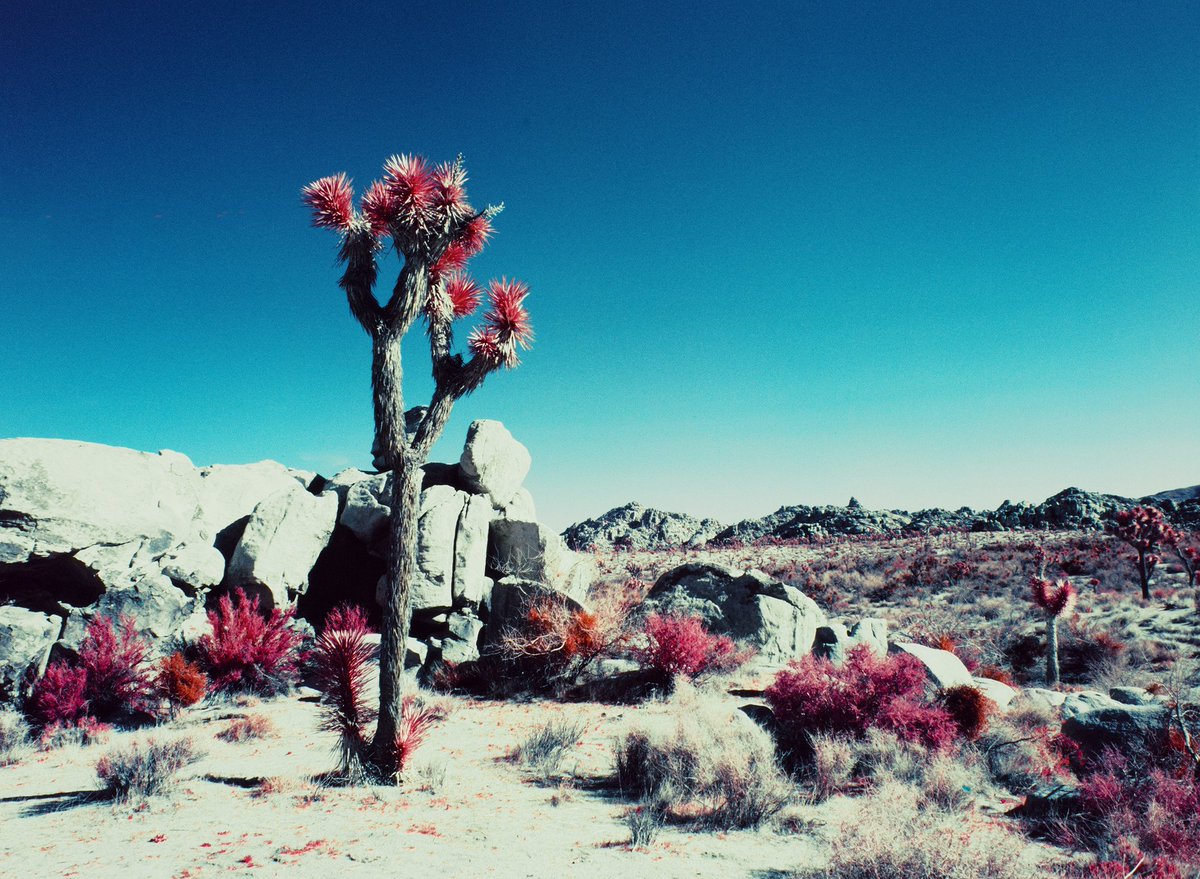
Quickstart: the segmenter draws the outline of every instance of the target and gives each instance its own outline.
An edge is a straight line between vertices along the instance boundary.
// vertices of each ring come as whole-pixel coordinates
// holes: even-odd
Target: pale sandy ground
[[[400,788],[317,789],[307,778],[332,767],[331,739],[316,733],[316,705],[291,697],[248,708],[205,707],[151,734],[164,738],[189,735],[207,756],[184,771],[178,793],[140,807],[91,802],[78,804],[74,793],[96,789],[94,763],[106,750],[149,733],[115,733],[107,744],[30,754],[16,766],[0,767],[0,877],[218,877],[242,872],[259,876],[446,876],[549,877],[554,876],[777,877],[819,857],[819,838],[771,830],[712,833],[666,829],[650,848],[631,850],[622,816],[629,804],[589,785],[586,779],[612,774],[613,740],[631,724],[665,713],[661,703],[633,707],[590,704],[509,704],[449,698],[450,715],[417,753],[411,782]],[[556,715],[587,721],[587,731],[566,767],[579,777],[577,784],[544,785],[502,757],[530,730]],[[216,738],[232,714],[267,714],[280,732],[276,738],[228,744]],[[285,789],[262,797],[239,785],[265,777],[279,777]],[[445,782],[436,791],[422,790],[421,767],[446,767]]]

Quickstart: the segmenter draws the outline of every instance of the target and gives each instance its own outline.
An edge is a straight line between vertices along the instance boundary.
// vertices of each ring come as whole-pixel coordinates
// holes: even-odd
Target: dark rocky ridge
[[[571,526],[562,533],[569,547],[578,550],[597,548],[620,547],[635,549],[651,549],[676,546],[697,546],[706,543],[725,526],[713,519],[699,519],[683,514],[665,512],[632,502],[613,509],[594,519],[589,519]]]
[[[902,510],[868,510],[852,498],[846,506],[786,506],[766,516],[744,520],[724,528],[710,520],[701,521],[690,516],[647,509],[632,503],[567,528],[562,534],[570,546],[577,549],[612,546],[651,549],[733,542],[751,543],[764,540],[816,540],[839,536],[919,534],[953,530],[984,532],[1020,530],[1072,530],[1099,531],[1107,527],[1119,511],[1141,504],[1158,507],[1178,527],[1200,529],[1200,488],[1176,489],[1137,499],[1084,491],[1072,486],[1037,504],[1005,502],[991,511],[928,509],[912,513]]]

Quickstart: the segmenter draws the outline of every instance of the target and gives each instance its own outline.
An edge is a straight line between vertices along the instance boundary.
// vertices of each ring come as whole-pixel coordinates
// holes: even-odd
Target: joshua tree
[[[339,261],[346,266],[339,283],[346,294],[351,312],[371,339],[375,436],[372,450],[377,470],[391,472],[388,554],[380,654],[380,710],[370,758],[381,776],[393,776],[398,768],[396,737],[403,713],[400,686],[410,615],[410,586],[415,566],[418,504],[422,485],[422,469],[457,400],[478,387],[492,370],[518,365],[518,348],[528,348],[533,336],[524,302],[529,289],[519,281],[493,280],[487,291],[490,307],[468,337],[469,360],[453,351],[453,322],[476,313],[485,292],[464,271],[468,260],[482,249],[492,233],[491,222],[503,205],[476,210],[467,202],[463,160],[431,166],[420,156],[399,155],[386,161],[383,178],[367,188],[356,211],[351,183],[344,174],[323,178],[305,186],[301,198],[312,209],[314,226],[332,229],[340,235]],[[402,390],[401,340],[419,318],[424,321],[428,335],[435,388],[429,405],[405,411]],[[398,279],[383,303],[374,294],[380,262],[389,242],[401,260]]]
[[[1169,526],[1163,542],[1170,547],[1176,555],[1188,578],[1187,582],[1188,586],[1196,585],[1198,565],[1200,565],[1200,546],[1188,545],[1188,534],[1184,531]]]
[[[1171,529],[1158,509],[1138,506],[1130,510],[1122,511],[1117,514],[1114,531],[1116,536],[1134,548],[1137,553],[1137,564],[1142,596],[1146,601],[1150,598],[1149,585],[1150,576],[1160,560],[1157,554],[1158,546],[1167,541]]]
[[[1047,687],[1058,687],[1060,674],[1058,654],[1058,621],[1060,617],[1069,616],[1076,602],[1077,594],[1069,580],[1051,581],[1038,576],[1033,576],[1030,581],[1033,601],[1046,615],[1047,649],[1045,678]]]

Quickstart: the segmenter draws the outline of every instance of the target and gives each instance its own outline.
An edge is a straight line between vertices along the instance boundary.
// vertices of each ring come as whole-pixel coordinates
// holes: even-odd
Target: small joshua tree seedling
[[[1060,617],[1069,616],[1074,607],[1077,597],[1076,591],[1069,580],[1051,581],[1038,576],[1033,576],[1030,581],[1033,601],[1042,610],[1046,617],[1047,648],[1046,661],[1046,684],[1050,687],[1058,687],[1060,674],[1058,651],[1058,621]]]
[[[371,338],[375,434],[373,452],[377,469],[390,472],[389,522],[380,657],[380,711],[371,754],[381,777],[394,776],[398,767],[397,736],[402,718],[401,683],[410,613],[410,590],[416,563],[417,520],[423,467],[457,400],[477,388],[492,371],[518,364],[518,350],[530,345],[533,331],[524,304],[529,288],[519,281],[493,280],[486,291],[490,306],[468,337],[469,360],[453,351],[454,322],[476,313],[485,291],[464,272],[468,260],[482,249],[492,233],[491,223],[501,207],[476,210],[466,201],[466,171],[462,159],[432,167],[420,156],[399,155],[386,161],[383,178],[367,188],[356,210],[351,183],[344,174],[322,178],[304,188],[302,198],[313,212],[313,223],[340,235],[339,259],[346,267],[339,284],[346,293],[351,313]],[[419,318],[426,324],[435,386],[429,406],[404,412],[401,340]],[[382,304],[375,293],[380,258],[388,241],[403,261],[395,286]]]
[[[1142,596],[1147,601],[1150,597],[1149,584],[1150,576],[1160,560],[1157,554],[1158,548],[1167,541],[1171,529],[1160,511],[1154,508],[1137,506],[1131,510],[1121,511],[1116,517],[1114,532],[1117,537],[1134,548],[1137,553],[1137,565]]]

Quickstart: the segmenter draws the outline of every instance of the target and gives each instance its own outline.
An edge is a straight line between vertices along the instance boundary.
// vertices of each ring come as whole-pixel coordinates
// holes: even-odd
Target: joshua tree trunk
[[[406,461],[392,471],[390,499],[392,511],[388,527],[388,565],[385,584],[380,653],[380,700],[378,725],[373,748],[378,770],[389,776],[396,772],[394,744],[401,714],[401,686],[410,618],[410,587],[416,563],[417,526],[422,478],[420,465]]]
[[[1147,564],[1145,552],[1139,551],[1138,562],[1138,568],[1140,584],[1143,600],[1150,600],[1149,581],[1149,569]]]
[[[1060,681],[1060,671],[1058,655],[1058,617],[1053,615],[1047,615],[1046,627],[1047,637],[1046,676],[1046,685],[1051,688],[1057,688]]]

